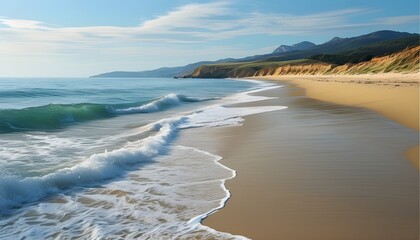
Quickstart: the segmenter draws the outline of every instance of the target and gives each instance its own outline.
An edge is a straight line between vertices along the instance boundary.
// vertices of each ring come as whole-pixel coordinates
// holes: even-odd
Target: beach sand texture
[[[388,74],[362,75],[344,75],[322,76],[293,76],[261,77],[263,79],[289,82],[304,89],[307,96],[316,99],[343,105],[360,107],[370,109],[391,119],[401,124],[419,131],[420,127],[419,122],[419,115],[420,103],[419,90],[420,74],[409,74],[387,73]],[[411,147],[404,155],[411,161],[413,165],[420,169],[419,162],[419,145]]]
[[[344,75],[322,76],[291,76],[261,77],[264,79],[287,81],[297,85],[305,90],[306,95],[312,98],[324,101],[345,105],[368,108],[406,126],[419,130],[419,88],[420,74],[394,74],[365,75]]]
[[[222,163],[237,171],[237,177],[227,182],[227,187],[233,195],[225,207],[205,220],[204,224],[216,229],[257,239],[418,239],[419,219],[419,185],[418,170],[403,157],[404,151],[418,144],[418,131],[398,124],[382,116],[365,109],[332,104],[305,97],[303,89],[288,85],[282,88],[265,92],[264,95],[280,98],[246,105],[287,105],[288,109],[280,111],[248,116],[243,127],[222,128],[213,133],[207,133],[220,145],[218,154],[224,157]],[[209,148],[209,141],[190,143],[204,149]],[[185,134],[203,134],[196,130],[191,130]]]

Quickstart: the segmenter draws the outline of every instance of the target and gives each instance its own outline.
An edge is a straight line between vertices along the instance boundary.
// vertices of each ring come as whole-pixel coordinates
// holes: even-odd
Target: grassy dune
[[[419,73],[420,59],[419,55],[420,51],[420,46],[405,49],[405,50],[385,56],[373,58],[369,61],[357,63],[348,63],[340,65],[315,59],[303,59],[287,61],[265,61],[243,62],[204,65],[197,68],[192,74],[186,77],[209,78],[225,78],[229,77],[233,78],[246,77],[271,76],[288,75],[323,75],[344,74],[348,75],[367,74],[387,73],[391,72],[396,73]]]

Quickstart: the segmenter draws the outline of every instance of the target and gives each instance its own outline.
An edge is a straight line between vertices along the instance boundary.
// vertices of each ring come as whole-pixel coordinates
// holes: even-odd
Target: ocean
[[[223,184],[226,180],[235,177],[235,171],[217,163],[223,157],[193,147],[175,145],[175,141],[183,130],[193,128],[210,128],[242,125],[243,116],[287,108],[282,106],[246,107],[230,107],[231,104],[264,100],[269,97],[255,96],[251,93],[278,87],[272,84],[246,80],[206,79],[100,79],[78,78],[0,78],[0,239],[18,238],[47,239],[183,239],[197,238],[240,239],[244,237],[219,232],[202,225],[200,220],[224,206],[230,194]]]

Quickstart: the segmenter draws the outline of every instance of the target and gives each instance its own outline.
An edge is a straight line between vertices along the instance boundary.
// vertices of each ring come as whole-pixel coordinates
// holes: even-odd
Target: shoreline
[[[325,103],[305,97],[301,89],[288,84],[282,89],[265,91],[262,95],[281,98],[240,105],[249,106],[260,106],[283,103],[289,101],[286,105],[299,111],[289,116],[290,111],[283,111],[247,116],[244,126],[216,132],[212,137],[221,143],[221,150],[217,154],[225,157],[221,162],[226,166],[237,171],[237,177],[227,182],[226,186],[232,194],[226,206],[204,220],[203,224],[217,230],[245,236],[256,239],[275,239],[279,237],[287,239],[355,239],[391,239],[396,236],[411,239],[418,228],[418,197],[418,171],[405,161],[401,161],[403,149],[407,149],[416,138],[412,130],[390,123],[387,119],[363,109]],[[389,189],[384,188],[387,173],[398,174],[397,182],[404,182],[404,189],[393,186]],[[327,117],[333,114],[332,128],[324,124],[329,118],[314,124],[306,114],[307,110],[316,117],[320,113]],[[351,140],[344,138],[340,135],[326,135],[325,139],[320,137],[317,128],[350,135]],[[360,150],[348,152],[350,144],[355,143]],[[389,138],[396,134],[408,139],[402,141]],[[341,161],[334,163],[337,159],[343,159],[347,157],[354,158],[354,162]],[[351,118],[348,125],[343,125],[346,115]],[[374,148],[379,148],[384,151],[375,156]],[[325,152],[331,144],[336,152]],[[369,142],[363,137],[383,140]],[[392,196],[391,201],[378,196]],[[314,140],[320,141],[319,146],[309,141]],[[373,134],[366,135],[359,127]],[[293,116],[300,120],[296,124]],[[372,149],[365,147],[365,144],[371,145]],[[310,133],[302,132],[302,127]],[[351,139],[364,141],[359,143]],[[363,157],[371,161],[364,162]],[[377,170],[374,164],[380,164]],[[386,228],[390,224],[394,227]],[[403,228],[405,233],[400,233]]]

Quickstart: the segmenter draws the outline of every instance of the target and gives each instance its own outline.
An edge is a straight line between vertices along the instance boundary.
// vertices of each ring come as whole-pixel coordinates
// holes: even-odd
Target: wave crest
[[[172,94],[165,95],[150,102],[146,104],[140,106],[136,106],[123,109],[116,109],[115,112],[119,114],[140,113],[147,113],[159,111],[163,110],[169,107],[179,105],[183,103],[199,102],[213,100],[217,98],[211,98],[201,99],[189,97],[181,94],[177,94],[171,93]]]
[[[156,125],[157,133],[146,138],[129,144],[123,148],[108,152],[93,155],[84,161],[72,167],[59,170],[41,177],[27,177],[23,179],[14,176],[8,177],[1,176],[0,181],[0,210],[19,206],[23,204],[36,201],[55,193],[75,187],[86,186],[119,176],[123,174],[127,171],[129,167],[136,164],[149,162],[158,155],[163,153],[167,145],[171,140],[176,132],[178,123],[179,124],[186,119],[181,117],[167,122],[162,125]]]
[[[104,119],[126,114],[147,113],[162,111],[175,106],[188,103],[207,101],[217,99],[213,98],[200,99],[189,97],[184,95],[171,93],[148,102],[124,104],[99,104],[89,103],[67,104],[51,104],[43,106],[20,109],[8,109],[0,110],[0,133],[6,133],[24,131],[43,131],[59,129],[82,122],[94,120]]]

